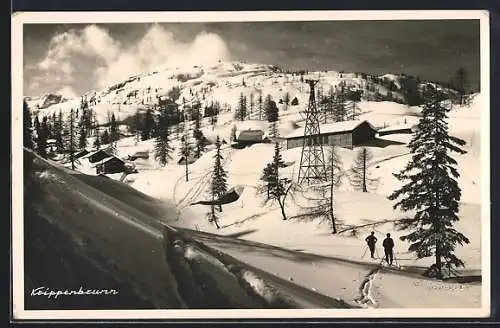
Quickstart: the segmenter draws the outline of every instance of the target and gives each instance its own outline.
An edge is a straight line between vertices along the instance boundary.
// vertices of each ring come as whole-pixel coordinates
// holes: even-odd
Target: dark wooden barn
[[[113,156],[106,158],[99,162],[96,166],[96,173],[99,174],[105,174],[120,173],[125,171],[125,162],[117,157]]]
[[[377,131],[368,121],[362,121],[356,120],[354,121],[346,121],[320,125],[320,134],[316,136],[316,142],[325,145],[335,145],[337,146],[351,149],[356,146],[361,145],[365,142],[375,139]],[[289,149],[303,146],[304,138],[304,127],[301,127],[283,138],[286,142],[287,149]]]

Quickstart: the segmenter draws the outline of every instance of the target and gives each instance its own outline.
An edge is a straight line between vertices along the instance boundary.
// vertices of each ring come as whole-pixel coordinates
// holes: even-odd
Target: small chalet
[[[351,121],[346,121],[320,125],[320,133],[314,136],[313,140],[316,144],[329,145],[335,145],[337,146],[351,149],[355,146],[361,145],[365,142],[376,139],[377,130],[367,121],[353,120]],[[286,142],[287,149],[302,147],[305,140],[304,133],[304,127],[300,127],[283,138]]]
[[[117,157],[115,156],[111,156],[106,158],[105,158],[97,163],[95,164],[97,174],[105,174],[120,173],[125,171],[125,162]]]
[[[265,123],[261,121],[251,120],[239,122],[235,125],[236,127],[235,136],[235,140],[238,144],[243,145],[248,145],[256,143],[260,143],[263,142],[264,132],[266,129]]]
[[[236,141],[240,144],[248,144],[259,143],[263,141],[264,132],[262,130],[258,129],[248,129],[246,130],[238,131],[236,135]]]

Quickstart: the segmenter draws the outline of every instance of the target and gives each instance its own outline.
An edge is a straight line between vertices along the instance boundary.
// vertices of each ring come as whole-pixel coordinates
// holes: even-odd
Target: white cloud
[[[67,99],[72,99],[77,97],[77,95],[73,89],[69,86],[65,86],[56,92],[56,93],[61,95]]]
[[[106,67],[95,71],[100,88],[124,79],[132,75],[142,72],[147,72],[166,67],[173,67],[185,64],[202,64],[215,62],[220,59],[227,60],[230,58],[228,49],[224,40],[216,34],[203,32],[196,36],[192,42],[185,43],[178,41],[172,33],[159,25],[153,25],[137,43],[123,50],[117,58]]]
[[[106,29],[96,25],[89,25],[82,29],[74,29],[55,35],[50,42],[45,58],[40,61],[37,66],[39,77],[43,75],[45,79],[58,80],[65,82],[80,78],[83,74],[79,74],[79,70],[85,69],[92,71],[96,81],[93,81],[100,87],[104,87],[138,73],[156,70],[166,66],[179,66],[183,64],[203,64],[230,59],[229,52],[225,41],[217,34],[203,32],[196,36],[192,42],[182,42],[176,39],[172,32],[159,25],[155,24],[150,27],[142,38],[133,44],[125,46],[119,41],[113,38]],[[90,58],[90,63],[95,66],[82,68],[81,61],[82,57]]]

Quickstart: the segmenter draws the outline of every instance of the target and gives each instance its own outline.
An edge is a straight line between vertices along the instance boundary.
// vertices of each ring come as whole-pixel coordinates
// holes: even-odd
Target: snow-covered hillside
[[[201,157],[188,167],[189,181],[185,179],[185,167],[176,163],[180,160],[181,134],[172,133],[169,144],[175,150],[167,165],[162,168],[151,155],[148,159],[138,159],[134,162],[139,173],[127,175],[124,182],[142,193],[177,206],[176,213],[169,212],[168,220],[177,227],[203,231],[281,247],[290,251],[310,253],[365,264],[378,264],[383,251],[378,249],[379,258],[372,260],[366,254],[364,239],[370,231],[375,231],[380,242],[388,231],[394,236],[396,261],[407,272],[420,273],[433,262],[431,258],[419,259],[407,251],[408,245],[397,238],[407,232],[397,230],[392,222],[409,214],[394,210],[387,196],[400,187],[400,182],[392,175],[401,170],[411,158],[407,145],[413,135],[403,133],[381,136],[363,146],[374,156],[368,170],[378,182],[368,193],[356,191],[349,182],[350,169],[359,149],[337,148],[345,172],[335,195],[335,206],[340,230],[363,225],[353,234],[348,231],[333,235],[325,222],[302,219],[304,199],[299,196],[287,199],[285,207],[289,220],[282,220],[279,205],[264,203],[263,195],[258,193],[263,169],[273,158],[274,144],[261,143],[238,149],[231,147],[230,142],[233,126],[238,129],[259,128],[269,135],[270,125],[264,120],[258,120],[257,97],[270,95],[279,107],[278,131],[281,137],[303,127],[310,89],[302,80],[300,75],[286,74],[266,65],[224,62],[208,66],[177,67],[138,75],[102,90],[85,94],[100,121],[105,123],[109,111],[114,113],[120,121],[134,114],[139,109],[155,104],[175,87],[181,89],[178,102],[181,106],[199,100],[203,106],[217,101],[223,110],[215,124],[211,125],[207,117],[200,122],[203,134],[212,143]],[[482,205],[481,124],[481,95],[477,95],[470,106],[456,107],[449,114],[450,134],[465,140],[467,153],[462,155],[452,155],[457,161],[460,174],[458,182],[462,192],[458,227],[472,242],[457,248],[457,254],[465,263],[464,275],[476,277],[481,275],[481,209]],[[401,278],[377,275],[384,307],[446,307],[450,303],[437,290],[445,290],[455,296],[453,307],[478,307],[481,296],[480,285],[450,285],[422,283],[419,279],[407,280]],[[190,204],[207,198],[215,151],[213,144],[218,136],[227,142],[222,147],[223,165],[228,174],[228,186],[243,186],[243,192],[238,201],[223,206],[218,229],[207,220],[208,206]],[[365,99],[358,103],[360,120],[368,120],[375,128],[413,126],[420,120],[421,108],[388,101],[370,101]],[[331,72],[312,73],[303,77],[321,79],[318,88],[326,92],[343,81],[354,88],[365,89],[367,81],[359,75]],[[133,137],[126,137],[117,142],[117,156],[124,158],[139,151],[153,152],[153,139],[137,142]],[[301,148],[286,149],[282,143],[282,155],[287,167],[282,170],[283,174],[296,182],[301,158]],[[253,112],[249,106],[249,120],[242,122],[234,122],[234,109],[241,93],[255,100]],[[342,292],[338,287],[314,286],[307,279],[308,267],[295,268],[300,275],[301,284],[333,296]],[[60,110],[67,111],[80,105],[80,97],[40,109],[41,114],[50,114]],[[386,294],[386,289],[396,289],[411,283],[415,298]],[[272,262],[272,258],[254,260],[259,256],[247,254],[249,262],[263,263]],[[298,105],[286,105],[280,102],[286,94],[292,99],[297,98]],[[399,88],[397,76],[385,74],[382,78],[393,80]],[[92,169],[79,167],[84,173],[93,174]],[[424,298],[431,293],[433,302],[429,303]],[[246,257],[231,249],[240,259]],[[325,279],[325,270],[317,274]]]
[[[179,205],[177,225],[227,235],[247,232],[241,238],[258,241],[294,249],[301,249],[317,254],[332,255],[359,260],[364,250],[363,236],[373,229],[371,225],[359,230],[359,236],[355,237],[344,234],[332,237],[326,224],[293,219],[294,215],[300,214],[299,205],[290,200],[285,208],[292,219],[285,222],[281,220],[278,205],[264,204],[262,195],[256,194],[263,168],[271,160],[274,149],[272,144],[256,144],[243,149],[234,149],[227,145],[223,146],[224,167],[228,172],[228,186],[242,185],[245,189],[238,202],[224,206],[221,221],[222,229],[218,230],[205,219],[208,208],[201,206],[189,206],[189,203],[207,198],[209,176],[212,170],[214,150],[210,148],[204,155],[189,167],[189,181],[185,182],[184,167],[175,163],[179,155],[178,149],[170,163],[164,168],[155,163],[153,159],[137,161],[139,173],[128,176],[125,181],[133,187],[156,198],[173,201]],[[398,172],[411,159],[407,146],[412,134],[394,134],[378,138],[378,143],[366,146],[374,156],[369,170],[378,180],[375,190],[369,193],[354,191],[348,180],[348,172],[359,149],[338,148],[338,152],[346,173],[336,194],[336,203],[339,219],[344,227],[401,218],[403,214],[392,209],[393,203],[385,197],[401,185],[392,174]],[[480,102],[474,102],[471,107],[458,107],[450,113],[449,126],[452,134],[465,140],[467,153],[463,155],[455,155],[461,175],[458,181],[462,191],[461,220],[458,228],[467,234],[473,242],[458,249],[458,253],[465,261],[467,270],[479,270],[481,266],[480,256],[481,206],[482,193],[481,188],[480,141]],[[360,102],[362,114],[360,119],[365,119],[377,126],[406,124],[417,124],[420,110],[391,102]],[[282,171],[296,181],[300,160],[301,148],[283,150],[283,160],[290,165]],[[133,138],[125,138],[117,144],[122,157],[140,150],[152,150],[152,141],[134,142]],[[302,124],[298,107],[281,113],[279,128],[282,135],[294,130],[292,123]],[[215,135],[228,137],[232,124],[231,117],[227,113],[227,119],[223,117],[213,129],[207,122],[203,132],[213,139]],[[398,258],[403,266],[427,266],[430,260],[415,260],[407,250],[407,245],[399,241],[396,246]],[[402,233],[395,230],[392,223],[375,226],[380,239],[387,231],[398,237]],[[179,143],[174,135],[172,142],[174,148],[179,149]]]
[[[372,78],[365,75],[332,71],[310,72],[304,75],[294,74],[282,72],[272,65],[241,63],[243,62],[220,62],[210,65],[189,65],[163,68],[156,71],[142,73],[100,90],[88,91],[79,97],[67,98],[71,93],[65,92],[56,93],[39,97],[26,97],[28,105],[32,110],[39,111],[40,115],[51,115],[61,110],[65,115],[72,109],[80,107],[81,97],[85,97],[90,103],[90,107],[96,112],[98,120],[101,124],[107,122],[109,112],[115,113],[118,120],[122,120],[132,115],[137,111],[158,103],[159,99],[167,97],[172,88],[177,88],[181,89],[180,96],[176,101],[179,105],[189,105],[196,100],[200,102],[202,106],[209,105],[213,102],[217,102],[224,108],[235,107],[242,92],[249,102],[252,97],[256,109],[259,95],[264,98],[269,95],[282,108],[286,106],[280,102],[288,92],[290,101],[296,97],[301,107],[308,102],[309,88],[303,81],[308,78],[319,79],[317,89],[326,94],[342,82],[353,89],[362,89],[367,88],[368,80]],[[383,85],[375,84],[376,89],[365,92],[368,93],[378,92],[385,95],[388,91]],[[393,91],[394,98],[400,97],[398,91]],[[398,76],[391,76],[396,82]],[[256,118],[257,113],[255,109],[253,117]]]

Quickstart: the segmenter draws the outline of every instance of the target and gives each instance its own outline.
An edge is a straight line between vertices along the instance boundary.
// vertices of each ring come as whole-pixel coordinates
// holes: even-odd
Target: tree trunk
[[[287,220],[287,219],[284,206],[284,198],[282,202],[279,198],[278,201],[280,206],[282,217],[283,220]]]
[[[185,174],[186,182],[189,181],[188,172],[188,159],[186,155],[185,158]]]
[[[330,177],[331,181],[330,188],[330,213],[332,225],[332,232],[334,235],[337,231],[335,222],[334,209],[334,160],[333,147],[332,145],[332,150],[330,168]]]
[[[366,181],[366,149],[363,149],[363,179],[362,184],[363,188],[363,192],[367,192]]]
[[[442,278],[442,268],[441,257],[441,253],[439,245],[436,245],[436,260],[435,264],[436,264],[437,275],[436,277],[440,279]]]

